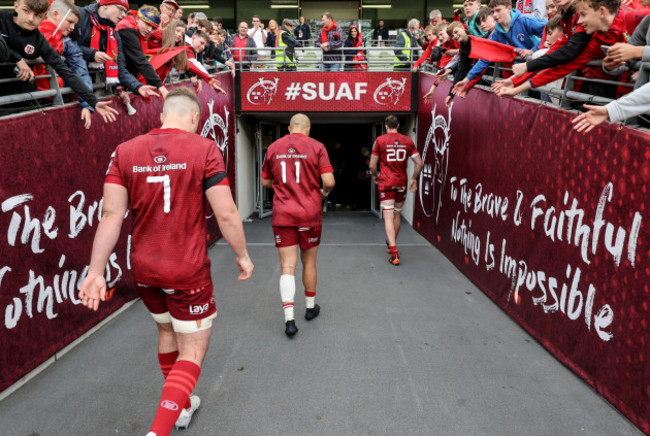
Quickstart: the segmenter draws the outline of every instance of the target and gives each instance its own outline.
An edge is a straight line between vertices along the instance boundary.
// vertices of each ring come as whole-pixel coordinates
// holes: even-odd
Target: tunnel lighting
[[[362,8],[371,9],[369,8],[381,9],[385,9],[392,8],[392,5],[363,5]]]

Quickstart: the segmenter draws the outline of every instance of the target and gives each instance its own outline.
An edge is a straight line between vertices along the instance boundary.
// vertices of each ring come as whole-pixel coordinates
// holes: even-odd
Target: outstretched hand
[[[103,275],[95,272],[89,272],[88,274],[82,283],[79,295],[82,305],[97,312],[100,301],[105,301],[105,296],[107,288],[106,282]]]
[[[501,80],[494,82],[491,86],[492,91],[497,94],[498,94],[501,89],[506,88],[512,88],[514,85],[512,80],[510,79],[504,79],[506,80]]]
[[[105,123],[112,122],[116,120],[116,116],[120,113],[117,110],[110,106],[110,103],[105,101],[106,102],[101,102],[97,103],[95,107],[95,111],[102,117]]]
[[[158,91],[154,86],[148,85],[143,85],[138,88],[138,94],[143,97],[145,98],[155,96],[159,96]]]
[[[571,121],[574,125],[574,129],[579,132],[584,132],[585,133],[591,131],[595,127],[608,119],[608,113],[605,106],[594,106],[586,104],[582,106],[590,111],[581,114]]]
[[[222,88],[221,88],[219,80],[213,79],[209,82],[209,85],[216,91],[225,94],[226,94],[225,90]]]

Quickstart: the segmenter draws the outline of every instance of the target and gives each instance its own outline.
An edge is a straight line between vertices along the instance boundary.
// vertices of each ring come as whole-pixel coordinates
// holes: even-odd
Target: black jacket
[[[130,74],[136,77],[140,74],[145,78],[147,84],[159,88],[163,86],[163,83],[151,64],[150,64],[141,48],[139,32],[135,29],[129,28],[124,28],[117,31],[122,41],[122,45],[126,67]]]
[[[31,60],[41,57],[48,64],[53,67],[59,76],[84,100],[94,107],[98,103],[98,99],[86,85],[68,66],[37,29],[32,31],[26,31],[13,22],[14,11],[0,11],[0,32],[8,43],[10,50],[10,62],[16,63],[22,59]],[[5,95],[16,93],[16,83],[11,83],[0,87],[0,94]],[[15,77],[12,70],[9,76],[4,73],[4,77]]]

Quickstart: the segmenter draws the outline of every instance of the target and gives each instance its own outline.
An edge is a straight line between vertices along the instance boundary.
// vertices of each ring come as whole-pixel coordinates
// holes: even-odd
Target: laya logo
[[[251,104],[258,105],[265,104],[270,105],[273,98],[277,93],[279,78],[275,78],[274,80],[265,80],[262,76],[258,81],[258,82],[251,86],[248,91],[246,97]]]
[[[160,403],[161,407],[174,411],[178,410],[179,408],[178,404],[177,404],[174,402],[169,400],[165,400]]]
[[[29,44],[27,44],[24,48],[25,53],[29,55],[33,54],[35,50],[35,48],[33,45]]]
[[[374,94],[374,100],[378,103],[383,105],[390,104],[396,105],[405,92],[405,89],[407,78],[403,77],[401,81],[393,79],[389,77],[386,82],[378,86]]]
[[[190,305],[189,308],[189,313],[193,315],[200,315],[208,311],[209,307],[209,303],[207,303],[203,305]]]
[[[153,158],[154,162],[161,164],[165,162],[167,157],[160,155]]]

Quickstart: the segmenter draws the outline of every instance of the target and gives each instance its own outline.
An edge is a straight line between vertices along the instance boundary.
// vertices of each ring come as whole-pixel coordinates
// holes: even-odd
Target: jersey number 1
[[[170,202],[171,193],[171,189],[170,178],[168,174],[163,176],[147,176],[147,183],[163,183],[163,194],[164,204],[163,209],[164,213],[170,213],[170,208],[171,200]]]
[[[287,182],[287,177],[286,162],[282,161],[280,162],[282,169],[282,181],[285,185]],[[294,162],[296,169],[296,183],[299,184],[300,182],[300,163],[301,162],[298,161]]]

